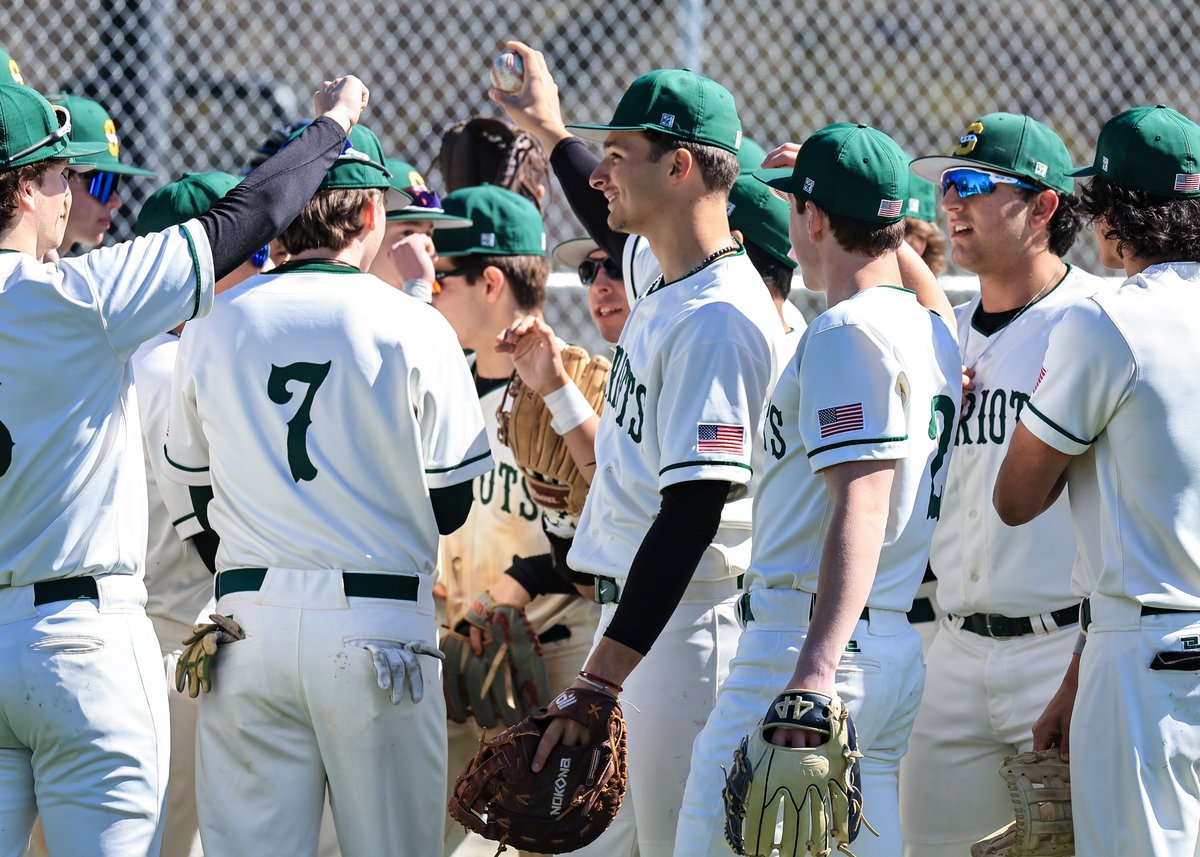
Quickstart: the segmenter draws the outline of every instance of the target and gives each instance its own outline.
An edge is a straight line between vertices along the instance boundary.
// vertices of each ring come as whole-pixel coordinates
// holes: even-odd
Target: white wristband
[[[561,436],[580,426],[596,414],[594,410],[580,389],[573,383],[569,383],[543,397],[543,399],[551,414],[551,426],[555,432]]]
[[[431,303],[433,292],[433,284],[427,280],[417,278],[408,280],[403,284],[402,288],[405,293],[413,297],[426,303]]]

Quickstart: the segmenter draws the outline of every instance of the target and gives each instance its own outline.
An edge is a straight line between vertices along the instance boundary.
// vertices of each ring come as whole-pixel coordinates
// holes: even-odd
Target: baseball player
[[[1005,783],[996,773],[1004,757],[1031,749],[1033,721],[1054,692],[1075,641],[1079,598],[1069,583],[1077,549],[1065,500],[1036,522],[1014,531],[1004,526],[988,503],[997,471],[1035,383],[1050,332],[1071,305],[1106,286],[1103,281],[1064,261],[1080,226],[1067,148],[1052,130],[1028,116],[994,112],[974,120],[956,139],[951,155],[916,158],[911,167],[918,176],[940,182],[954,261],[979,277],[980,295],[956,308],[965,387],[953,461],[931,555],[939,605],[946,612],[928,652],[925,693],[903,765],[901,803],[907,853],[913,857],[961,857],[973,843],[1012,819]]]
[[[154,172],[120,162],[121,145],[114,121],[105,108],[93,100],[70,94],[50,95],[50,102],[65,107],[72,117],[72,141],[82,144],[97,144],[105,147],[98,153],[73,160],[68,173],[72,186],[72,208],[63,242],[59,249],[59,256],[64,256],[75,246],[88,248],[100,245],[112,224],[112,216],[121,206],[120,183],[123,177],[155,177]],[[90,166],[86,173],[78,171],[75,167],[82,164]]]
[[[552,256],[560,264],[577,273],[581,284],[588,289],[587,296],[589,314],[601,337],[608,343],[616,344],[630,312],[630,307],[623,280],[619,263],[615,261],[590,237],[578,237],[562,242],[553,249]]]
[[[35,812],[40,812],[51,854],[141,855],[158,853],[167,763],[167,694],[152,627],[145,616],[142,571],[146,541],[145,482],[128,360],[141,343],[211,308],[215,284],[300,211],[293,196],[316,186],[366,102],[367,91],[355,77],[324,84],[313,100],[321,117],[305,137],[209,213],[176,228],[49,266],[39,260],[61,243],[72,201],[65,171],[70,158],[97,154],[97,145],[70,143],[70,114],[27,87],[0,83],[0,343],[0,483],[7,501],[0,510],[0,767],[0,854],[17,854],[25,845]]]
[[[496,468],[480,476],[474,487],[476,504],[465,526],[442,542],[440,577],[447,589],[446,613],[451,627],[456,627],[479,594],[487,591],[497,604],[528,605],[528,618],[541,640],[546,672],[552,686],[569,681],[583,662],[595,630],[595,616],[590,603],[578,597],[569,579],[560,572],[546,573],[553,553],[564,555],[577,521],[544,511],[536,504],[510,449],[497,440],[497,415],[513,365],[510,356],[494,351],[495,334],[529,313],[540,317],[549,269],[542,218],[531,201],[505,188],[485,185],[460,189],[445,197],[445,212],[472,224],[467,228],[435,232],[436,259],[425,255],[425,269],[403,270],[405,280],[435,278],[440,288],[433,296],[433,306],[449,321],[462,348],[475,352],[471,368]],[[480,743],[480,727],[473,721],[450,725],[449,772],[456,777]],[[451,853],[464,836],[462,828],[448,819],[445,852]]]
[[[640,77],[626,90],[609,125],[572,126],[604,141],[605,155],[590,180],[608,202],[607,229],[653,245],[664,275],[640,297],[619,338],[606,403],[595,440],[597,469],[569,559],[571,569],[592,576],[597,600],[603,604],[599,635],[576,685],[614,690],[624,683],[630,743],[629,790],[616,823],[581,854],[625,854],[634,835],[643,856],[671,854],[692,741],[710,710],[718,683],[724,677],[738,632],[733,610],[749,537],[748,508],[726,502],[750,495],[761,451],[753,440],[761,428],[767,394],[776,374],[780,320],[759,275],[729,231],[728,194],[736,175],[740,126],[730,93],[713,81],[683,70],[659,70]],[[529,87],[552,85],[540,56],[519,43],[509,43],[526,55],[526,85],[519,99],[532,98]],[[573,726],[556,720],[549,728],[537,765],[554,741],[578,742]],[[534,57],[542,70],[530,77]],[[563,154],[556,144],[552,164]]]
[[[1060,745],[1071,766],[1075,854],[1084,857],[1118,854],[1175,855],[1196,853],[1200,839],[1200,782],[1195,771],[1200,752],[1200,559],[1196,547],[1200,463],[1194,442],[1200,298],[1200,125],[1162,105],[1132,108],[1109,120],[1100,133],[1093,165],[1072,172],[1092,179],[1084,194],[1084,212],[1116,246],[1128,278],[1118,291],[1099,293],[1068,310],[1050,336],[1037,386],[1022,414],[996,482],[994,504],[1004,522],[1022,525],[1050,508],[1065,484],[1079,530],[1100,536],[1080,546],[1099,553],[1097,565],[1085,564],[1075,582],[1088,596],[1082,612],[1087,646],[1073,657],[1060,691],[1034,731],[1038,747]]]
[[[853,847],[858,855],[900,855],[899,820],[895,797],[898,763],[920,699],[923,676],[920,641],[905,616],[923,574],[944,485],[959,396],[960,368],[950,309],[928,270],[921,298],[943,308],[944,317],[925,309],[914,292],[900,287],[903,208],[909,182],[906,155],[891,138],[867,126],[839,122],[815,133],[799,150],[793,168],[760,171],[761,180],[792,195],[791,236],[808,287],[826,292],[829,307],[808,329],[773,391],[762,442],[768,453],[754,505],[754,546],[741,609],[745,626],[729,676],[721,686],[715,708],[697,739],[675,844],[675,855],[727,855],[721,769],[782,689],[804,689],[843,697],[852,712],[862,753],[862,787],[868,816],[881,838],[860,838]]]
[[[405,252],[396,244],[413,235],[432,236],[434,228],[453,229],[470,226],[470,221],[444,213],[439,195],[428,186],[424,177],[410,163],[388,158],[385,164],[391,174],[389,190],[385,194],[387,225],[381,252],[376,255],[369,272],[397,288],[405,288],[405,282],[400,279],[396,263],[389,258],[393,252]],[[428,302],[431,297],[434,283],[430,281],[420,280],[412,283],[405,291]],[[417,238],[412,243],[426,244]]]
[[[182,325],[147,341],[133,354],[132,362],[145,457],[149,526],[145,578],[147,593],[146,611],[154,627],[169,679],[173,679],[181,641],[189,634],[196,617],[212,611],[203,609],[211,597],[216,535],[200,523],[207,520],[205,506],[198,511],[188,488],[167,478],[163,446],[166,437],[171,381]],[[171,751],[162,853],[182,857],[199,857],[202,853],[195,801],[195,767],[196,699],[180,693],[169,693]],[[139,236],[162,231],[202,215],[240,181],[237,177],[220,172],[190,174],[155,191],[141,207],[134,229]],[[272,265],[264,249],[215,284],[217,295]]]
[[[222,295],[205,324],[186,327],[180,342],[173,382],[167,454],[175,478],[195,486],[212,485],[209,519],[221,538],[216,559],[216,607],[244,629],[222,648],[210,691],[201,700],[197,740],[197,795],[204,850],[209,857],[250,853],[315,854],[322,805],[327,786],[343,854],[430,855],[439,847],[446,738],[432,593],[437,537],[460,526],[471,506],[470,481],[492,467],[481,416],[453,331],[434,310],[363,272],[381,245],[385,224],[383,193],[389,186],[380,143],[368,129],[356,125],[317,194],[280,237],[292,259]]]

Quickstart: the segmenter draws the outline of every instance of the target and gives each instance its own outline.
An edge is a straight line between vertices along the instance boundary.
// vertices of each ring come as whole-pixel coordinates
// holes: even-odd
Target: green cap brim
[[[124,164],[94,164],[95,168],[102,171],[120,175],[128,176],[147,177],[151,178],[156,177],[156,173],[152,171]]]
[[[44,149],[40,149],[22,158],[18,162],[5,166],[8,168],[36,163],[45,160],[57,160],[78,158],[96,154],[103,151],[107,151],[107,144],[100,144],[98,149],[97,144],[75,143],[68,142],[63,146],[62,150],[52,155],[43,154]],[[90,165],[81,165],[82,168],[75,170],[79,172],[89,171],[95,166]]]
[[[776,190],[791,194],[791,181],[793,174],[793,168],[784,168],[776,168],[755,170],[751,175],[757,180]]]
[[[390,222],[401,222],[426,221],[435,222],[439,228],[446,229],[465,228],[474,224],[470,219],[418,207],[404,209],[387,212],[386,220]]]
[[[1098,170],[1094,164],[1091,164],[1079,167],[1075,167],[1065,173],[1067,176],[1074,177],[1088,177],[1098,175]]]

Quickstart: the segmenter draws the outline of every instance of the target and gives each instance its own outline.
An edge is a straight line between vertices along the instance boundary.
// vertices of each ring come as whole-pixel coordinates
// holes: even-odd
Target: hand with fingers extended
[[[358,122],[362,111],[366,108],[369,100],[369,91],[360,79],[352,75],[348,75],[323,82],[322,86],[313,95],[313,108],[316,117],[327,116],[340,124],[347,133]]]
[[[801,145],[793,142],[786,142],[767,153],[760,167],[764,169],[794,168]]]
[[[384,641],[370,641],[360,644],[362,648],[371,654],[377,675],[377,681],[380,688],[389,692],[392,705],[398,704],[403,700],[406,688],[413,703],[421,702],[424,694],[423,674],[417,656],[426,656],[441,660],[445,659],[445,654],[436,646],[420,640],[406,642]]]
[[[502,108],[512,122],[538,140],[548,154],[552,152],[556,144],[570,135],[562,120],[558,88],[550,72],[543,54],[520,41],[508,41],[505,46],[521,57],[524,68],[524,76],[522,86],[518,91],[510,93],[494,88],[488,89],[488,96]]]
[[[514,369],[525,385],[540,396],[544,396],[573,381],[563,364],[561,346],[552,328],[541,318],[534,316],[525,316],[497,335],[497,352],[510,354],[513,359]]]
[[[182,641],[184,647],[176,664],[175,683],[178,692],[186,692],[194,699],[202,692],[211,691],[212,667],[220,645],[245,639],[245,633],[233,618],[214,613],[209,616],[211,622],[194,625],[191,635]]]

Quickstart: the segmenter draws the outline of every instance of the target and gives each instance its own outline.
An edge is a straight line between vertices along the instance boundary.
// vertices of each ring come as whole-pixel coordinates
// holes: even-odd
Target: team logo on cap
[[[495,233],[491,232],[486,232],[480,234],[480,245],[486,247],[495,247],[496,243]]]
[[[736,132],[734,144],[734,148],[740,150],[743,138],[743,133],[740,129]]]
[[[1040,177],[1046,177],[1048,170],[1047,165],[1041,162],[1037,162],[1035,165],[1035,174]]]
[[[116,132],[115,124],[111,118],[106,118],[103,128],[104,132],[107,141],[109,154],[118,158],[120,149],[119,144],[119,139]]]
[[[911,215],[915,215],[919,213],[920,209],[920,199],[913,197],[908,200],[908,213]]]
[[[14,82],[19,85],[24,85],[24,81],[19,66],[15,60],[10,58],[8,61],[8,70]]]
[[[983,133],[984,129],[983,125],[979,121],[975,121],[966,128],[964,135],[960,137],[958,146],[954,149],[954,155],[967,155],[974,151],[979,139],[979,135]]]
[[[426,189],[426,183],[424,177],[418,172],[412,169],[407,176],[408,186],[411,187],[421,189]]]
[[[1109,171],[1109,158],[1106,156],[1102,156],[1102,160],[1101,167],[1102,171],[1107,172]]]
[[[1200,191],[1200,174],[1176,174],[1174,184],[1174,190],[1178,192],[1195,192]]]
[[[736,207],[736,204],[732,202],[727,202],[727,216],[731,215]]]
[[[878,209],[878,217],[893,218],[901,215],[903,208],[903,201],[899,200],[892,200],[882,199]]]
[[[806,177],[806,178],[803,184],[803,191],[806,193],[811,193],[815,186],[815,181],[810,177]]]
[[[660,126],[667,128],[673,128],[675,121],[675,115],[667,113],[663,113],[659,121]]]

